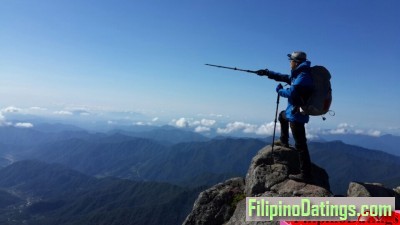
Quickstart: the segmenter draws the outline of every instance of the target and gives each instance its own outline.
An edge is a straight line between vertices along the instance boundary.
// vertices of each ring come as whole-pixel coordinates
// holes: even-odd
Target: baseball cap
[[[289,58],[289,60],[293,60],[297,62],[302,62],[308,59],[307,58],[307,57],[305,52],[300,51],[296,51],[290,54],[287,54],[287,55]]]

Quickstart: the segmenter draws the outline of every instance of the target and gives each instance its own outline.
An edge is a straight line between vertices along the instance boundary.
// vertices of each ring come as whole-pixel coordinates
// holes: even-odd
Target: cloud
[[[209,127],[214,125],[216,122],[216,120],[204,119],[203,119],[200,121],[201,125]]]
[[[175,121],[175,126],[182,128],[188,127],[189,125],[189,123],[187,119],[182,117],[182,118],[179,119]]]
[[[262,125],[258,127],[255,133],[258,135],[273,135],[274,126],[274,122],[270,122]],[[276,133],[280,132],[280,125],[278,122],[276,125]]]
[[[224,117],[229,118],[229,116],[225,116],[221,114],[217,114],[211,113],[209,114],[197,114],[198,117],[213,117],[220,118]]]
[[[307,131],[306,136],[306,138],[310,140],[315,140],[319,138],[319,136],[314,134],[308,133]]]
[[[11,123],[6,121],[6,119],[0,110],[0,126],[10,126],[13,124]]]
[[[73,113],[69,111],[65,111],[64,110],[60,111],[55,111],[54,114],[61,115],[73,115]]]
[[[203,119],[196,120],[193,118],[188,118],[182,117],[178,119],[172,119],[170,123],[168,124],[181,128],[190,128],[188,127],[195,129],[199,127],[209,127],[209,128],[215,125],[217,122],[216,120],[203,118]],[[204,128],[201,128],[201,130],[204,130]]]
[[[1,111],[5,113],[16,113],[21,111],[21,109],[13,106],[9,106],[9,107],[2,109]]]
[[[328,130],[327,133],[330,134],[344,134],[353,133],[351,132],[354,128],[354,126],[350,125],[347,123],[341,123],[337,125],[337,128]],[[358,132],[360,131],[359,129]]]
[[[339,123],[336,128],[324,130],[318,129],[312,129],[308,132],[311,132],[313,136],[318,136],[318,134],[327,135],[344,135],[348,134],[365,135],[377,137],[381,136],[383,134],[381,131],[374,129],[364,129],[358,128],[353,125],[346,123]]]
[[[217,128],[217,133],[222,134],[230,134],[236,132],[241,132],[246,134],[267,135],[273,135],[274,126],[274,122],[267,123],[259,125],[236,121],[237,122],[228,123],[225,128]],[[280,130],[280,126],[278,122],[276,128],[276,132],[277,134]]]
[[[156,117],[152,119],[152,122],[155,122],[159,120],[159,119],[160,118]]]
[[[17,123],[13,126],[20,128],[32,128],[33,126],[33,124],[32,123],[28,123],[24,122],[25,123]]]
[[[194,131],[199,133],[204,132],[209,132],[210,130],[210,128],[209,127],[199,126],[197,127],[196,127]]]
[[[378,130],[371,130],[373,129],[366,131],[366,134],[370,136],[378,137],[382,135],[382,132]]]
[[[228,123],[225,128],[217,128],[217,133],[223,134],[227,134],[241,130],[248,128],[251,125],[241,122],[234,122],[232,123]]]

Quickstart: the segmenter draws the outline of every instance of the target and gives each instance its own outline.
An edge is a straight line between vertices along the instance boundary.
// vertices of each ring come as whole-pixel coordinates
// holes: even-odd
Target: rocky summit
[[[330,189],[329,177],[324,169],[314,164],[312,166],[312,180],[306,183],[289,179],[289,174],[295,174],[299,173],[299,165],[298,154],[294,148],[288,148],[280,146],[275,146],[272,153],[272,146],[266,146],[259,151],[253,158],[251,162],[245,178],[234,178],[214,186],[200,194],[194,205],[193,209],[182,225],[244,225],[279,224],[279,221],[265,222],[246,222],[246,217],[245,210],[246,206],[245,197],[293,197],[297,196],[312,197],[334,197]],[[396,209],[399,209],[400,187],[393,189],[389,189],[378,183],[371,183],[351,182],[348,189],[347,196],[352,197],[396,197]]]
[[[295,149],[278,146],[274,147],[273,153],[271,146],[266,146],[258,152],[252,160],[245,179],[241,178],[234,178],[216,185],[201,193],[195,203],[192,211],[187,217],[183,224],[186,225],[219,225],[268,224],[265,222],[245,222],[245,197],[290,197],[297,196],[320,197],[328,197],[333,195],[329,189],[329,178],[325,170],[313,164],[312,170],[313,180],[308,183],[300,182],[288,179],[289,174],[295,174],[299,172],[299,166],[298,155]],[[276,224],[279,222],[268,222]]]

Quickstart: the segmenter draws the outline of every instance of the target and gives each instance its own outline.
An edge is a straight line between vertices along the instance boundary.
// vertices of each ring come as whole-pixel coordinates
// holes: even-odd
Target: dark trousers
[[[300,171],[304,176],[309,177],[311,176],[311,162],[309,153],[308,149],[306,136],[304,123],[290,122],[288,121],[284,110],[279,115],[279,120],[281,127],[281,134],[280,139],[282,143],[288,143],[289,139],[289,124],[290,126],[295,143],[295,147],[299,154]]]

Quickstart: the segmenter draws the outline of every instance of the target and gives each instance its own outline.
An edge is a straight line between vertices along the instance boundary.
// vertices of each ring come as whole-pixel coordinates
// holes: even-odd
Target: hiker
[[[291,129],[293,137],[295,141],[295,147],[299,154],[300,170],[300,174],[293,175],[289,175],[289,178],[298,181],[311,181],[311,162],[307,144],[305,129],[305,125],[309,120],[309,116],[301,112],[300,106],[302,106],[312,94],[312,87],[313,81],[310,72],[310,66],[311,62],[307,60],[306,52],[297,51],[287,55],[289,57],[291,70],[291,75],[286,75],[271,71],[267,69],[258,70],[257,73],[260,76],[266,76],[271,79],[278,81],[284,82],[292,86],[286,89],[280,84],[276,87],[276,90],[279,95],[288,99],[288,105],[285,111],[280,112],[279,116],[279,120],[281,127],[281,133],[280,140],[273,144],[288,147],[289,147],[289,124]]]

